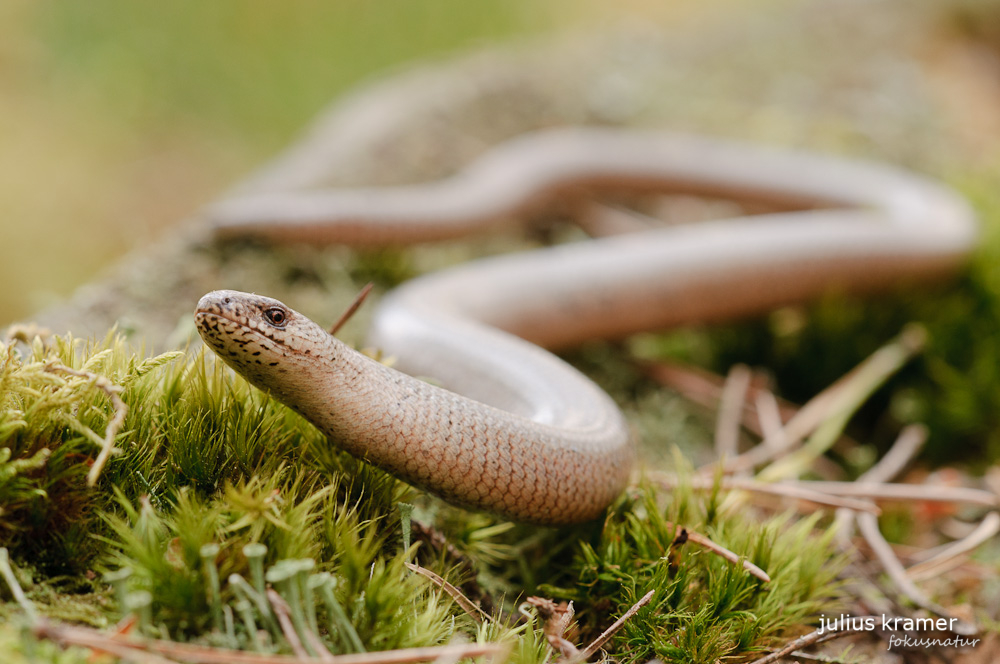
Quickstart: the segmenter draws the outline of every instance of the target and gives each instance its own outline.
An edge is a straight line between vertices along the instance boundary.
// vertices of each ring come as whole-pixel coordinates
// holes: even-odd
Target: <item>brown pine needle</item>
[[[799,649],[812,645],[821,641],[825,641],[855,633],[854,631],[849,628],[834,632],[824,629],[815,630],[792,641],[778,651],[773,652],[750,663],[751,664],[771,664],[778,661],[788,655]],[[881,616],[864,616],[859,618],[852,618],[852,620],[857,620],[864,621],[869,619],[876,620],[880,620]]]
[[[745,559],[741,559],[738,555],[716,543],[705,536],[687,528],[687,533],[689,541],[693,542],[709,550],[730,562],[737,565],[741,565],[744,570],[766,583],[771,581],[769,575],[759,567]]]
[[[906,427],[900,432],[889,451],[875,464],[857,479],[857,483],[881,483],[888,482],[897,476],[922,448],[928,437],[929,431],[924,425],[914,424]]]
[[[996,535],[1000,530],[1000,512],[990,512],[976,528],[973,532],[964,538],[950,544],[931,557],[906,569],[907,576],[914,581],[922,580],[936,576],[962,562],[964,556]]]
[[[814,490],[841,497],[864,498],[881,501],[932,502],[957,503],[996,508],[1000,506],[1000,497],[989,491],[979,489],[928,484],[883,483],[875,484],[852,482],[822,481],[810,481],[802,483]]]
[[[819,423],[802,446],[773,462],[759,472],[758,478],[767,482],[801,475],[841,437],[844,428],[856,411],[889,377],[900,369],[922,349],[926,340],[926,331],[920,326],[912,325],[905,328],[896,339],[875,351],[843,379],[837,383],[840,387],[823,412]]]
[[[731,368],[723,387],[718,410],[715,431],[715,445],[716,455],[722,460],[738,455],[741,418],[751,381],[751,371],[746,365],[737,364]]]
[[[110,640],[97,642],[84,646],[94,651],[112,655],[124,661],[139,664],[177,664],[177,660],[169,658],[142,650],[136,649],[124,644],[120,644]],[[103,659],[92,655],[87,661],[93,661]]]
[[[586,661],[598,651],[616,632],[644,606],[649,603],[653,596],[655,591],[651,590],[638,600],[634,605],[599,636],[584,649],[579,653],[578,658],[574,661],[581,662]]]
[[[929,599],[913,582],[906,574],[906,571],[889,544],[880,533],[877,517],[869,514],[857,514],[856,519],[859,531],[865,539],[878,559],[883,569],[895,585],[898,591],[916,605],[942,617],[958,620],[956,634],[974,634],[978,632],[978,627],[963,620],[954,615],[945,608]]]
[[[10,590],[11,595],[24,612],[30,622],[35,622],[38,616],[33,603],[28,599],[16,577],[13,566],[11,564],[8,549],[5,547],[0,547],[0,576],[6,583]]]
[[[269,588],[267,591],[267,596],[276,617],[286,640],[297,658],[303,660],[307,660],[310,658],[297,633],[291,620],[289,607],[283,598],[274,590]]]
[[[469,599],[458,588],[435,573],[421,566],[407,562],[405,564],[410,570],[427,578],[433,583],[443,590],[474,620],[480,624],[486,623],[492,621],[492,617]]]
[[[763,437],[761,444],[775,453],[788,447],[787,439],[781,413],[781,407],[775,395],[770,390],[759,390],[754,401],[760,426],[760,430]]]
[[[329,331],[330,335],[335,335],[360,307],[368,296],[374,286],[373,282],[368,282],[361,290],[346,310],[341,315],[335,323],[331,327]]]
[[[894,479],[920,450],[926,441],[928,434],[927,428],[921,425],[911,425],[904,428],[897,437],[887,454],[856,480],[856,484],[873,485],[881,485]],[[853,531],[854,517],[852,513],[843,510],[836,513],[834,527],[837,540],[841,546],[846,547]]]
[[[763,388],[751,386],[750,393],[755,402],[762,393],[768,393],[778,406],[781,419],[788,420],[780,431],[766,432],[759,413],[744,411],[743,426],[765,438],[762,444],[756,446],[740,455],[725,460],[724,467],[726,472],[738,473],[748,471],[793,449],[803,438],[811,433],[822,421],[845,384],[858,369],[854,369],[834,383],[801,407],[779,399]],[[707,408],[716,408],[722,393],[724,378],[699,368],[661,361],[656,363],[640,362],[640,368],[654,380],[679,392],[686,398]],[[699,473],[713,475],[719,462],[714,462],[703,468],[699,468]]]
[[[719,486],[724,490],[739,490],[796,499],[819,505],[880,514],[880,508],[869,500],[837,496],[827,492],[815,490],[808,481],[765,483],[746,478],[726,477],[719,480]],[[686,482],[693,490],[706,491],[714,490],[717,481],[706,478],[691,478]],[[678,483],[677,479],[665,474],[650,472],[646,475],[666,489],[674,489]]]

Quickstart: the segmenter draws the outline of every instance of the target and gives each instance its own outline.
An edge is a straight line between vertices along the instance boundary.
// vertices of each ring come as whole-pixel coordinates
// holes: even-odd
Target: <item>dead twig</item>
[[[802,652],[803,651],[793,651],[790,655],[796,661],[802,661],[819,662],[823,664],[850,664],[855,660],[841,658]]]
[[[557,603],[550,599],[541,597],[528,597],[526,603],[536,609],[541,617],[545,620],[544,633],[551,647],[559,652],[563,658],[575,662],[581,653],[572,642],[566,638],[574,616],[575,610],[572,602]]]
[[[667,527],[676,528],[680,536],[716,554],[728,561],[741,566],[747,572],[764,582],[770,582],[770,576],[759,567],[722,546],[703,535],[687,528],[677,526],[671,522],[666,522]]]
[[[34,634],[39,638],[46,638],[64,645],[73,645],[104,651],[109,647],[119,647],[131,649],[135,653],[148,656],[152,653],[174,660],[198,664],[299,664],[317,661],[306,656],[272,655],[203,646],[163,640],[134,638],[108,635],[93,628],[55,624],[41,618],[34,627]],[[460,644],[332,656],[331,664],[412,664],[418,662],[432,662],[443,657],[469,658],[487,656],[497,656],[504,662],[509,652],[509,644],[489,644]]]
[[[137,664],[177,664],[177,660],[141,649],[135,648],[131,644],[121,643],[109,638],[103,637],[96,633],[92,635],[73,633],[69,639],[63,639],[58,636],[48,637],[63,647],[70,646],[83,647],[98,653],[104,653]],[[40,625],[35,630],[36,636],[40,635],[40,630],[45,630],[44,626]]]

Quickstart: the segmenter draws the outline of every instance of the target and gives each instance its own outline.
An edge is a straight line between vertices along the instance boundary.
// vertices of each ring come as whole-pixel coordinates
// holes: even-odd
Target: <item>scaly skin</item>
[[[333,443],[415,485],[461,505],[496,512],[520,521],[556,524],[594,519],[623,488],[632,466],[632,450],[625,427],[612,403],[595,389],[595,397],[617,421],[614,426],[569,429],[546,426],[434,386],[387,367],[351,349],[304,316],[273,299],[234,291],[216,291],[201,298],[194,317],[203,340],[229,365],[255,385],[303,415],[328,436]],[[283,322],[279,326],[267,318],[279,311]]]
[[[219,238],[241,236],[365,245],[441,239],[469,233],[570,196],[602,189],[686,191],[761,203],[785,212],[662,229],[479,261],[411,281],[382,300],[368,342],[394,356],[405,373],[439,378],[451,391],[433,387],[354,353],[309,320],[274,300],[228,290],[203,297],[196,315],[204,341],[241,374],[305,416],[341,447],[453,502],[536,523],[568,523],[595,518],[625,486],[633,460],[628,431],[615,404],[585,377],[538,346],[561,349],[591,338],[614,338],[638,331],[747,315],[814,296],[831,287],[858,292],[889,287],[901,280],[932,279],[953,271],[971,250],[977,234],[973,216],[960,197],[931,181],[889,167],[664,133],[578,128],[527,135],[497,148],[454,177],[436,183],[384,189],[247,194],[223,201],[210,212]],[[269,310],[285,316],[281,326],[267,321]]]

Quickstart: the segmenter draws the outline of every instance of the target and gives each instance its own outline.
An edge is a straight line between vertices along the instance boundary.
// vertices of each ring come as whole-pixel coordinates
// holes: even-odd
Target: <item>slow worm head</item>
[[[625,487],[634,459],[627,428],[610,399],[579,374],[571,378],[584,384],[579,393],[586,416],[566,419],[565,414],[546,412],[540,421],[471,399],[388,368],[348,347],[311,320],[274,299],[235,291],[214,291],[201,299],[195,312],[196,325],[206,344],[247,380],[303,415],[343,449],[451,502],[528,522],[556,524],[593,520]],[[556,372],[576,373],[565,365]]]

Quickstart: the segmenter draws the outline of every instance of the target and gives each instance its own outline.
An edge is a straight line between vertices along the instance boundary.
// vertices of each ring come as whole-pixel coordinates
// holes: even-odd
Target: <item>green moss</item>
[[[20,561],[44,554],[25,584],[41,612],[98,624],[115,620],[140,598],[143,629],[152,634],[228,646],[286,652],[290,649],[276,623],[254,600],[266,573],[291,607],[299,624],[313,624],[332,653],[443,643],[456,636],[512,642],[516,661],[541,662],[550,654],[538,617],[519,624],[508,617],[528,593],[575,601],[582,646],[651,589],[654,600],[634,616],[608,646],[622,660],[709,661],[761,648],[832,607],[838,562],[812,519],[794,524],[788,516],[764,523],[722,508],[719,494],[695,495],[685,489],[663,497],[646,485],[621,499],[604,522],[560,530],[510,524],[442,504],[331,448],[316,430],[200,351],[145,359],[113,334],[96,344],[57,338],[25,348],[4,347],[0,379],[4,386],[2,483],[4,543]],[[415,504],[417,518],[433,520],[448,546],[437,554],[421,542],[421,562],[443,576],[486,592],[497,604],[499,623],[479,630],[444,592],[404,567],[413,552],[402,550],[397,505],[404,497]],[[46,372],[56,362],[106,376],[119,385],[129,412],[114,442],[122,452],[111,459],[93,488],[85,476],[114,408],[92,378]],[[672,555],[676,522],[700,531],[768,569],[774,580],[765,585],[733,566],[688,544]],[[98,579],[73,600],[56,586],[55,572]],[[114,594],[97,573],[118,577]],[[254,641],[258,628],[269,632],[267,644]]]
[[[571,586],[540,588],[555,597],[574,600],[581,626],[594,635],[646,593],[653,590],[653,599],[630,620],[612,642],[612,650],[621,661],[714,662],[762,648],[835,605],[838,599],[836,577],[845,561],[830,554],[830,533],[816,535],[817,518],[795,521],[789,515],[758,523],[739,512],[719,513],[715,495],[694,496],[682,489],[665,498],[647,486],[624,500],[612,511],[596,544],[580,543],[572,564]],[[672,546],[682,527],[700,532],[766,570],[771,577],[769,584],[691,543]]]

